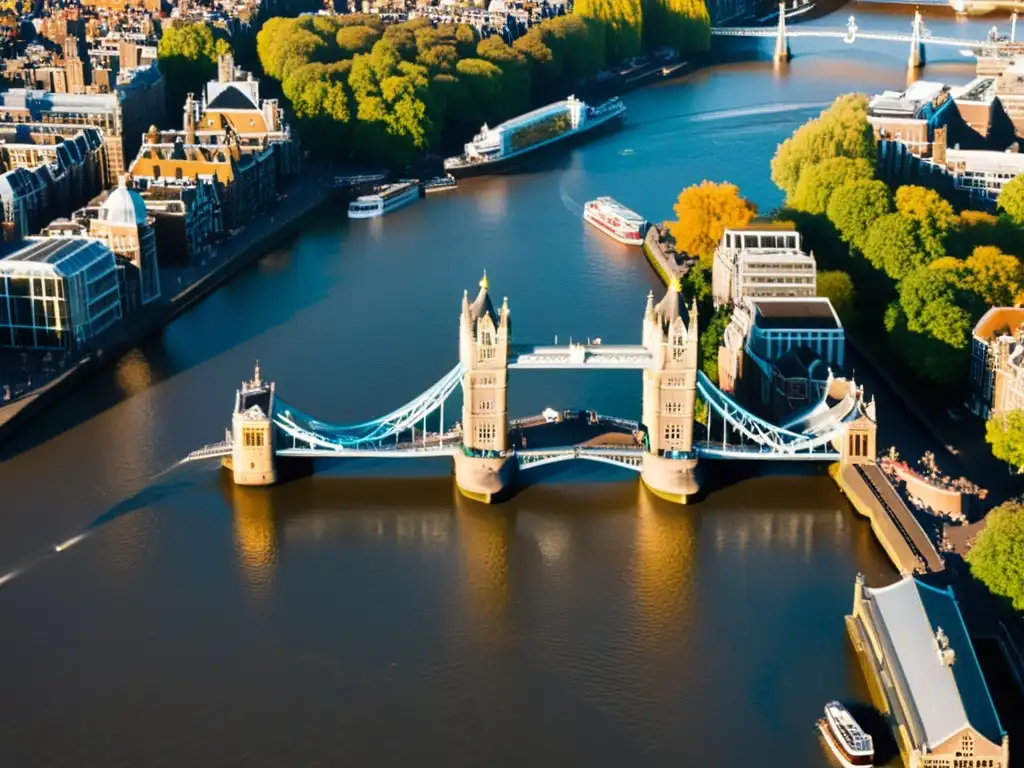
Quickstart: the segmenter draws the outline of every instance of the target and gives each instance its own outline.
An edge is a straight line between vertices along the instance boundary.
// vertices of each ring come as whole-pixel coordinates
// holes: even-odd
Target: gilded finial
[[[484,290],[484,291],[488,290],[488,280],[486,270],[484,270],[482,278],[479,284],[480,288]]]
[[[253,382],[254,386],[259,387],[261,384],[260,366],[258,359],[255,364],[254,378]]]

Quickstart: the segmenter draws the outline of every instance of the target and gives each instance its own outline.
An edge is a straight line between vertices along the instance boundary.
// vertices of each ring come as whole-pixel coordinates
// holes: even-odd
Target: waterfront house
[[[939,590],[908,575],[888,587],[868,588],[861,574],[856,580],[852,614],[846,617],[847,630],[858,656],[876,704],[889,715],[905,764],[919,768],[1009,768],[1009,745],[951,587]]]
[[[992,414],[1024,407],[1024,307],[993,307],[978,321],[973,332],[967,408],[977,415],[987,419]]]
[[[136,180],[136,187],[153,219],[161,267],[200,265],[214,254],[216,245],[221,236],[222,215],[217,186],[213,182],[159,179],[151,181]]]
[[[0,346],[24,349],[60,349],[78,351],[89,348],[100,335],[122,319],[122,311],[114,252],[104,243],[94,238],[32,237],[15,244],[0,244]]]
[[[138,192],[127,187],[123,176],[118,186],[107,195],[99,207],[97,216],[89,221],[89,234],[105,242],[116,255],[133,266],[138,275],[139,305],[145,305],[160,298],[161,292],[157,245],[153,219],[148,213],[144,200]]]
[[[0,223],[3,229],[3,240],[15,241],[38,231],[50,217],[51,210],[49,206],[49,182],[53,179],[46,165],[30,171],[24,168],[15,168],[0,175]]]
[[[807,255],[802,251],[800,234],[790,224],[755,221],[746,227],[726,229],[713,257],[712,291],[715,307],[739,304],[744,297],[814,297],[816,293],[816,267],[813,253]]]

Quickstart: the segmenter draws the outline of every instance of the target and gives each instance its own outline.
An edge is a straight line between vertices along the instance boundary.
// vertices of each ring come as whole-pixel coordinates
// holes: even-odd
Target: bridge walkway
[[[840,469],[840,483],[856,509],[870,519],[876,536],[898,569],[904,572],[935,572],[944,570],[944,562],[918,521],[877,465],[847,465]]]

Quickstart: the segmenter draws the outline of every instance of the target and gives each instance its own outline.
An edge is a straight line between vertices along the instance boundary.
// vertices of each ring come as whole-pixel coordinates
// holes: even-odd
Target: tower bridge
[[[497,501],[514,489],[517,472],[571,459],[598,462],[638,472],[647,488],[664,499],[683,504],[701,489],[700,459],[838,461],[846,465],[875,461],[875,402],[866,403],[855,381],[832,379],[821,402],[787,425],[774,425],[753,414],[722,391],[698,369],[698,322],[696,302],[686,308],[675,280],[658,303],[650,292],[642,317],[640,345],[581,344],[555,345],[513,344],[508,299],[495,309],[485,274],[473,301],[465,291],[459,315],[459,362],[440,379],[403,406],[383,416],[358,424],[330,424],[305,413],[279,397],[274,383],[263,380],[257,363],[255,375],[237,391],[232,422],[224,441],[196,450],[182,461],[220,460],[239,485],[272,485],[282,477],[290,462],[320,458],[452,458],[457,486],[465,496],[485,502]],[[634,369],[642,372],[642,397],[639,420],[582,411],[544,414],[510,421],[507,411],[508,371],[514,368],[553,369]],[[579,444],[526,447],[526,431],[581,412],[591,427],[607,427],[611,433]],[[444,405],[461,389],[461,420],[454,424]],[[707,424],[695,426],[698,396],[707,406]],[[522,444],[513,446],[509,430]]]
[[[995,37],[985,40],[972,40],[938,36],[934,36],[925,27],[920,11],[916,11],[909,33],[886,32],[860,29],[852,14],[844,28],[830,28],[805,26],[788,31],[785,15],[785,3],[781,3],[777,27],[712,27],[711,35],[715,37],[737,37],[776,38],[773,60],[778,63],[788,61],[792,56],[789,40],[793,38],[812,38],[839,39],[848,44],[854,44],[858,39],[908,43],[910,48],[908,66],[913,69],[923,67],[926,61],[925,46],[940,46],[972,51],[976,54],[983,51],[996,55],[1004,48],[1008,50],[1015,45],[1016,11],[1011,15],[1011,32],[1009,40],[1000,40]]]

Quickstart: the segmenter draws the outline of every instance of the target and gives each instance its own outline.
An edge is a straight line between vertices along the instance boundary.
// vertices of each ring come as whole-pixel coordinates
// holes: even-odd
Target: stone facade
[[[991,415],[1024,407],[1024,307],[993,307],[976,324],[973,334],[969,378],[969,394],[967,406],[976,415],[987,418]]]

